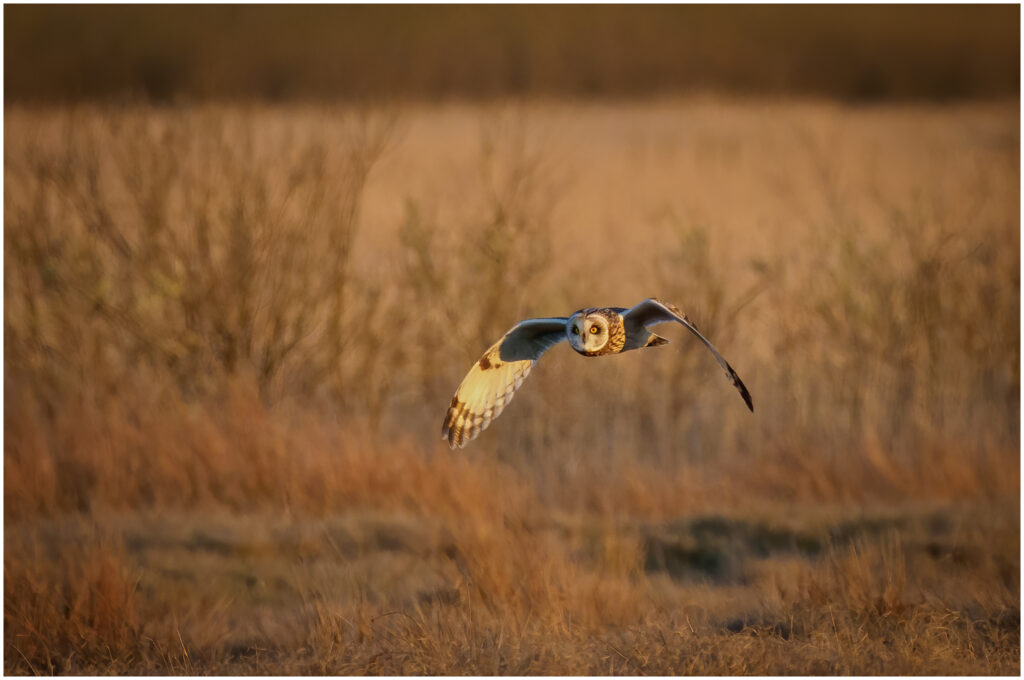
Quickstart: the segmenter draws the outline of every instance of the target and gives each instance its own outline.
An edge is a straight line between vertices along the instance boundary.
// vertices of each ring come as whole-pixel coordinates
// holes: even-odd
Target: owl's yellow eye
[[[593,334],[598,334],[599,330],[600,329],[596,326],[592,326],[590,329],[590,333]]]
[[[574,325],[574,326],[571,327],[571,331],[570,332],[575,335],[579,335],[579,328]]]

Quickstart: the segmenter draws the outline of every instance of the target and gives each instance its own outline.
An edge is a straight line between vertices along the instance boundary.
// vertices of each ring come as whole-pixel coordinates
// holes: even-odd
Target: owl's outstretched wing
[[[728,378],[739,392],[749,409],[753,412],[752,399],[746,387],[729,363],[725,360],[708,339],[703,336],[692,322],[676,307],[653,298],[649,298],[641,302],[625,312],[623,316],[629,334],[630,328],[645,327],[659,323],[674,321],[678,322],[690,330],[711,352],[726,372]]]
[[[443,424],[442,437],[448,441],[451,448],[462,447],[490,425],[492,420],[500,414],[542,354],[558,343],[566,339],[566,317],[526,319],[508,331],[499,341],[486,351],[465,377],[452,400]]]

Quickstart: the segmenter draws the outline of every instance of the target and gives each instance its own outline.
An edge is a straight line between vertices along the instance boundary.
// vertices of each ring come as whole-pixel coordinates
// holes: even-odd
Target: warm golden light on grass
[[[697,674],[1019,674],[1019,107],[1014,103],[849,108],[822,103],[738,103],[708,99],[621,104],[419,105],[367,111],[340,107],[246,106],[8,108],[5,129],[5,669],[8,673]],[[544,357],[507,411],[463,453],[450,453],[440,438],[440,419],[467,365],[517,320],[598,305],[627,305],[652,294],[679,305],[735,365],[758,405],[751,416],[705,350],[678,328],[669,345],[626,358],[580,359],[563,346]]]

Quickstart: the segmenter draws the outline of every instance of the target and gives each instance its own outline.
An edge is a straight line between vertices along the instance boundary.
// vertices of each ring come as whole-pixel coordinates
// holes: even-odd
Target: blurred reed
[[[379,159],[416,142],[416,112],[207,107],[178,111],[143,107],[8,111],[5,169],[5,294],[6,494],[8,515],[126,506],[217,504],[248,508],[285,503],[319,512],[344,505],[384,468],[412,485],[446,467],[437,431],[444,406],[472,360],[507,328],[524,316],[562,314],[590,304],[627,304],[653,294],[680,303],[738,369],[754,395],[756,413],[746,413],[700,346],[678,333],[669,347],[597,362],[582,361],[561,348],[547,355],[507,413],[463,455],[487,462],[493,454],[551,505],[669,515],[706,503],[765,497],[861,502],[890,497],[944,498],[1016,493],[1019,437],[1019,234],[1016,219],[1012,139],[967,147],[980,163],[965,167],[958,185],[916,163],[918,190],[886,192],[888,168],[876,166],[872,193],[854,195],[836,170],[862,162],[855,150],[826,148],[811,140],[791,151],[813,171],[790,189],[799,201],[823,200],[824,208],[772,247],[741,245],[684,213],[643,219],[633,230],[658,246],[631,254],[559,209],[574,190],[563,141],[534,132],[544,115],[495,111],[481,118],[471,153],[436,161],[460,164],[445,193],[431,196],[408,189],[390,227],[366,200],[373,175],[399,172]],[[909,150],[894,149],[891,182],[900,187]]]

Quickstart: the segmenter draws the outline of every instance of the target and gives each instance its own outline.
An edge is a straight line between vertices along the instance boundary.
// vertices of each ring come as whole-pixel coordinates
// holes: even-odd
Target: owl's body
[[[608,307],[582,309],[567,317],[528,319],[511,328],[497,343],[487,350],[466,376],[452,400],[441,432],[452,448],[464,446],[484,429],[501,413],[536,362],[546,350],[565,339],[579,355],[595,357],[666,344],[668,340],[651,332],[646,326],[669,321],[681,323],[697,336],[712,353],[725,370],[730,381],[738,390],[749,408],[753,411],[750,395],[734,370],[683,313],[673,306],[650,298],[629,309]]]
[[[567,324],[570,346],[581,355],[591,357],[621,353],[626,351],[665,344],[670,341],[655,334],[639,323],[631,323],[622,315],[630,310],[623,308],[607,308],[588,308],[580,310],[569,317]]]

